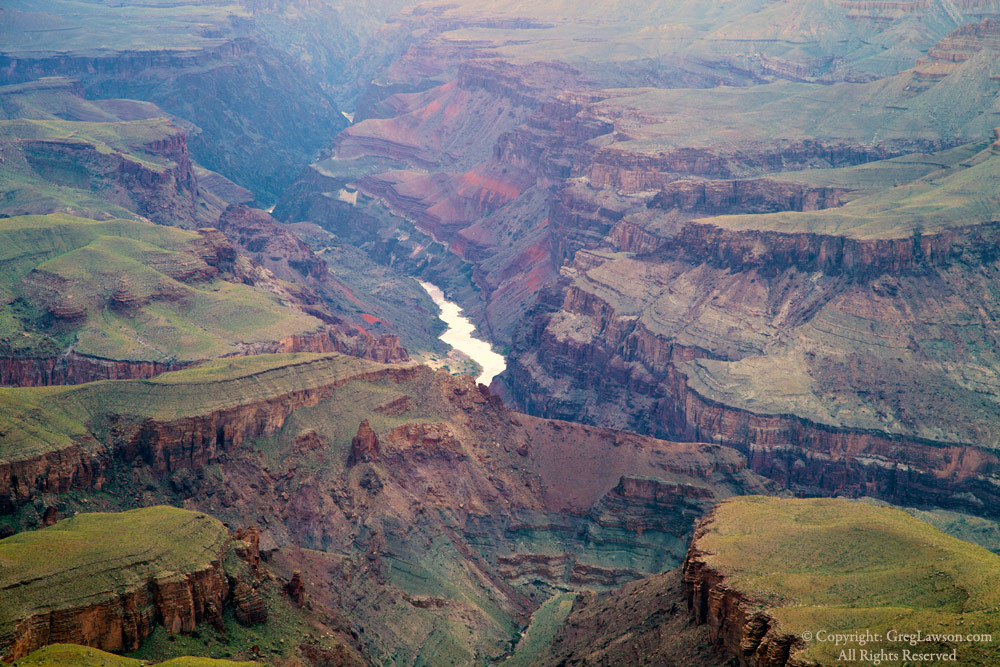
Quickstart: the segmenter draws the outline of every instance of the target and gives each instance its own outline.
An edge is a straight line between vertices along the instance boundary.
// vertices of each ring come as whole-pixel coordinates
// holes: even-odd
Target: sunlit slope
[[[769,633],[797,637],[823,630],[845,633],[870,631],[884,637],[863,647],[869,651],[910,649],[911,653],[958,650],[957,665],[993,665],[1000,659],[1000,649],[994,641],[925,641],[914,646],[886,639],[887,632],[959,635],[996,632],[1000,591],[993,585],[1000,573],[1000,556],[947,535],[900,510],[833,499],[777,499],[751,496],[724,501],[713,511],[693,543],[686,568],[690,573],[692,560],[722,575],[728,587],[776,621]],[[844,647],[829,642],[796,640],[794,658],[835,665]]]

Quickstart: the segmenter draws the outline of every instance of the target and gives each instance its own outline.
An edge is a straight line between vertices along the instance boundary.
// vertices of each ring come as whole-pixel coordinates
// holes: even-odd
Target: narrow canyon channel
[[[418,281],[441,311],[439,316],[449,326],[438,338],[472,359],[483,369],[476,381],[488,386],[494,377],[506,369],[506,361],[504,357],[493,350],[490,343],[474,336],[475,325],[462,314],[462,309],[456,304],[446,299],[442,290],[431,283]]]

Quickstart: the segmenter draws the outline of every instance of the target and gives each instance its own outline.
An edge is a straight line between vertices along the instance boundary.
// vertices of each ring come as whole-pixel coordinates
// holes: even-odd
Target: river
[[[476,382],[489,386],[493,378],[505,370],[506,364],[505,358],[493,350],[490,343],[473,336],[475,325],[462,314],[462,309],[456,304],[447,300],[441,289],[430,283],[418,281],[440,310],[440,317],[449,327],[439,336],[441,340],[473,360],[483,369]]]

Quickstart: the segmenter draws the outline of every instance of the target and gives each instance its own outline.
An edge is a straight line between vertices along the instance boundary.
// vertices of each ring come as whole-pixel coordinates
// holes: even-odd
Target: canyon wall
[[[219,554],[219,561],[203,571],[165,573],[132,590],[110,593],[106,601],[82,607],[69,607],[35,614],[18,622],[13,631],[14,641],[1,648],[4,661],[17,660],[46,645],[61,643],[84,645],[108,651],[135,651],[156,626],[163,626],[171,634],[192,632],[198,623],[204,622],[223,628],[223,611],[231,596],[229,584],[221,565],[223,554]],[[0,646],[5,644],[0,636]]]
[[[184,468],[197,468],[215,461],[225,453],[239,447],[244,440],[274,433],[294,410],[325,400],[333,390],[349,382],[389,378],[400,382],[416,373],[416,367],[389,368],[357,374],[307,389],[280,392],[266,399],[175,421],[149,419],[137,421],[130,415],[105,415],[100,431],[108,435],[87,434],[70,446],[26,457],[12,457],[0,463],[0,512],[8,513],[41,494],[65,493],[73,489],[101,488],[109,478],[114,461],[140,461],[154,472],[167,473]]]
[[[17,83],[49,76],[67,76],[79,79],[88,97],[138,99],[154,102],[164,110],[187,121],[201,130],[191,137],[191,149],[197,162],[254,191],[260,201],[273,200],[299,169],[347,123],[328,94],[317,83],[309,79],[293,59],[271,46],[251,29],[248,35],[231,37],[214,46],[185,50],[122,50],[100,55],[34,52],[0,54],[0,84]],[[239,114],[229,113],[232,108],[243,109]],[[295,123],[282,122],[288,118],[297,118]]]
[[[947,369],[977,362],[975,348],[962,348],[935,360],[923,346],[901,347],[900,358],[887,361],[870,352],[884,331],[919,339],[928,337],[927,325],[942,336],[976,310],[975,299],[949,288],[994,272],[997,223],[989,223],[930,234],[871,241],[819,235],[725,230],[706,224],[687,224],[673,237],[660,237],[654,252],[641,258],[615,260],[581,251],[560,285],[546,290],[512,348],[502,394],[520,408],[538,415],[614,425],[678,440],[717,442],[741,450],[752,469],[804,494],[877,496],[895,504],[943,507],[995,518],[998,498],[993,483],[1000,470],[986,394],[982,418],[960,417],[981,399],[982,390],[965,385],[946,385]],[[857,408],[819,418],[821,411],[784,396],[790,376],[805,382],[808,392],[862,396]],[[869,410],[914,410],[910,429],[861,416]],[[921,313],[916,323],[901,323],[895,310],[912,301]],[[825,322],[857,318],[860,335],[828,328]],[[937,409],[922,408],[928,386],[949,387],[936,401]],[[749,362],[763,380],[745,385],[742,366]],[[949,430],[939,424],[948,414],[948,422],[969,427]],[[850,375],[842,375],[844,358],[852,359]],[[988,350],[992,334],[989,328],[981,331]],[[728,317],[742,318],[742,328],[728,324]],[[784,336],[804,336],[792,345]]]

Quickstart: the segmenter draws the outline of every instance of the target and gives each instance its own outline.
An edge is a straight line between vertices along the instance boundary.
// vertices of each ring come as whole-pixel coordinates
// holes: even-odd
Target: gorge
[[[987,637],[1000,619],[995,580],[1000,564],[1000,0],[980,0],[505,3],[488,0],[193,0],[11,0],[0,7],[0,660],[27,665],[537,666],[834,667],[845,660],[804,633],[965,629]],[[1000,642],[941,640],[932,649],[969,665],[1000,665]]]
[[[475,326],[470,320],[462,315],[461,308],[456,304],[447,300],[441,289],[430,283],[420,281],[420,285],[431,297],[440,310],[440,316],[448,328],[440,335],[440,340],[467,356],[481,368],[482,372],[476,379],[478,383],[489,386],[495,377],[505,370],[506,362],[503,356],[493,351],[491,344],[474,336]]]

